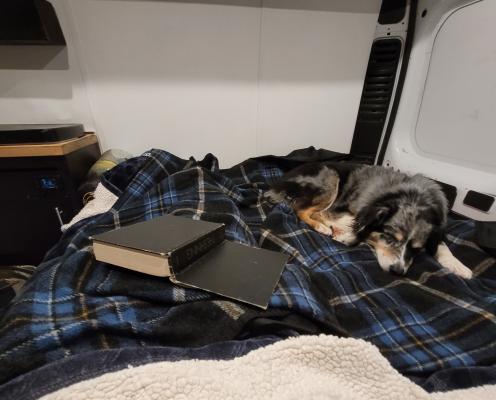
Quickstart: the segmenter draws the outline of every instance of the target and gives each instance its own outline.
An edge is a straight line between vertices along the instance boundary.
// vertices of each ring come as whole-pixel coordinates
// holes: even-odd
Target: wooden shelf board
[[[81,137],[58,142],[26,144],[8,145],[0,145],[0,158],[13,157],[29,157],[52,156],[62,156],[73,152],[79,149],[93,144],[98,142],[97,137],[94,133],[87,133]]]

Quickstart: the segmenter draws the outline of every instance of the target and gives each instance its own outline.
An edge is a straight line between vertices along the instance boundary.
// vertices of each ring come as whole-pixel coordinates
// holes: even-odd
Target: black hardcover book
[[[207,291],[263,308],[267,308],[270,297],[278,281],[288,259],[288,255],[224,240],[224,225],[169,215],[160,217],[97,235],[92,238],[95,256],[97,260],[151,275],[167,277],[174,283]]]
[[[196,221],[188,218],[169,215],[160,217],[103,233],[92,237],[95,256],[97,260],[106,262],[141,272],[163,277],[177,274],[185,267],[197,259],[224,240],[224,224]]]

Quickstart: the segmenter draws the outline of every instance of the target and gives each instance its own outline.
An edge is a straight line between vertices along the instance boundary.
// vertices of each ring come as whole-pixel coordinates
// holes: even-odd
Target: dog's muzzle
[[[390,266],[390,271],[396,273],[394,274],[402,275],[402,276],[406,274],[407,270],[407,268],[403,266],[399,263],[397,263]]]

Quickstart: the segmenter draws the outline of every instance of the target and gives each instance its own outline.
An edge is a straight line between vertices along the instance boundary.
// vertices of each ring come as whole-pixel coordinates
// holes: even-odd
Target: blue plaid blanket
[[[90,351],[114,348],[149,346],[195,346],[257,334],[252,321],[274,321],[264,326],[275,326],[289,316],[300,316],[321,331],[361,338],[374,343],[397,370],[417,381],[450,369],[493,366],[496,362],[496,262],[472,242],[473,228],[472,221],[450,220],[447,241],[453,253],[474,271],[475,279],[467,281],[446,272],[430,257],[421,254],[407,276],[399,277],[385,273],[380,269],[372,252],[366,245],[348,248],[312,230],[297,218],[286,204],[273,205],[263,200],[263,191],[287,169],[307,158],[279,159],[275,157],[250,159],[227,170],[220,170],[216,158],[209,154],[203,161],[184,160],[164,151],[151,150],[112,169],[103,176],[102,183],[120,197],[107,213],[81,221],[66,232],[8,308],[0,322],[0,382],[4,382],[53,361]],[[200,291],[175,286],[167,280],[136,273],[94,261],[90,236],[107,230],[160,216],[166,213],[188,216],[192,218],[226,223],[226,236],[231,240],[290,254],[290,259],[265,312]]]

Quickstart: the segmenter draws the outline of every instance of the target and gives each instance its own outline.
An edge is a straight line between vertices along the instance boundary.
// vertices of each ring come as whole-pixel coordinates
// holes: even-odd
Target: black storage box
[[[0,265],[29,264],[36,265],[41,261],[47,250],[57,242],[61,235],[60,224],[69,222],[82,207],[82,200],[77,190],[89,169],[101,157],[96,135],[86,133],[84,136],[57,142],[32,144],[0,145],[0,183],[2,187],[0,199]]]

